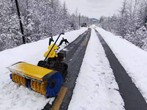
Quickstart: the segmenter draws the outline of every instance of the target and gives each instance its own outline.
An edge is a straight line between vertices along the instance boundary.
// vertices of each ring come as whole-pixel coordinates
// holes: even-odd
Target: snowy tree
[[[59,0],[42,0],[44,1],[38,0],[17,0],[18,2],[20,14],[21,19],[23,27],[24,35],[26,42],[31,42],[46,38],[52,35],[55,35],[65,31],[68,31],[74,29],[74,30],[79,28],[79,18],[77,14],[72,14],[70,15],[67,8],[65,3],[61,4]],[[5,49],[14,47],[23,44],[22,35],[20,30],[19,17],[17,11],[16,4],[16,0],[0,0],[0,51]],[[86,22],[87,17],[82,17],[82,22]]]
[[[0,34],[0,50],[7,49],[5,48],[10,48],[14,46],[16,46],[22,44],[21,35],[19,29],[19,27],[18,18],[13,9],[13,5],[11,1],[9,1],[1,0],[0,3],[0,19],[1,17],[0,22],[0,31],[1,29]]]
[[[115,15],[111,17],[101,17],[100,19],[100,23],[103,28],[110,31],[116,33],[114,34],[120,35],[124,38],[136,45],[140,47],[140,48],[144,48],[147,47],[147,46],[144,46],[147,44],[146,42],[147,36],[146,32],[147,26],[147,0],[124,0],[122,7],[120,10],[120,11],[119,15]]]

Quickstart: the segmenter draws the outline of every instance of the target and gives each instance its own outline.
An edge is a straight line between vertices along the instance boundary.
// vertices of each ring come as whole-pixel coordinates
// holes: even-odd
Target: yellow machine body
[[[45,52],[44,57],[48,57],[48,58],[54,58],[54,57],[57,57],[57,53],[56,50],[58,50],[60,48],[56,45],[53,46],[53,44],[49,46],[48,46],[48,51],[47,52]],[[51,53],[48,55],[49,52]],[[50,50],[52,51],[50,52]],[[53,47],[53,48],[52,48]],[[51,50],[52,49],[52,50]],[[48,56],[47,56],[48,55]]]
[[[51,75],[55,73],[56,71],[49,69],[48,69],[34,65],[28,63],[22,62],[18,62],[20,63],[17,63],[9,67],[9,70],[13,73],[20,74],[18,75],[23,76],[39,81],[43,81],[43,77],[45,77],[47,75]]]

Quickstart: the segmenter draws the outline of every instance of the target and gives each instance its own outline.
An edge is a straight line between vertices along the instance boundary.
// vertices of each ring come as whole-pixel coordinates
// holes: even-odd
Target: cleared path
[[[88,29],[87,31],[82,34],[76,39],[63,49],[67,51],[66,54],[66,58],[64,62],[66,62],[68,65],[68,73],[66,82],[62,85],[66,88],[67,88],[67,90],[63,99],[61,105],[59,109],[62,110],[67,110],[73,93],[73,89],[74,89],[76,83],[75,83],[79,73],[80,69],[85,53],[87,46],[91,33],[91,29]],[[47,103],[44,108],[43,110],[52,110],[52,106]],[[56,99],[53,103],[53,106],[55,102],[56,104]]]

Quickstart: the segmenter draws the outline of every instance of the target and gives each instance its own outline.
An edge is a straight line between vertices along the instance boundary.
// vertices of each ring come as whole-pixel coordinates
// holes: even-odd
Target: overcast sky
[[[77,8],[78,12],[89,17],[94,18],[99,18],[101,16],[110,16],[116,13],[118,13],[119,10],[122,5],[123,0],[63,0],[59,0],[63,3],[65,1],[66,5],[67,5],[68,9],[71,13],[75,13]]]

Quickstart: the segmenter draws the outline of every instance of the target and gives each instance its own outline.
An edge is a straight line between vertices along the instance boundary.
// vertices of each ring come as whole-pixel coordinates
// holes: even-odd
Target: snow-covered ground
[[[46,50],[47,52],[48,44],[48,39],[44,39],[37,42],[27,44],[11,49],[10,49],[0,52],[0,63],[1,61],[0,68],[0,110],[41,110],[44,106],[50,99],[46,99],[43,95],[41,95],[22,86],[18,86],[17,84],[12,82],[9,77],[10,73],[6,67],[10,66],[10,65],[15,63],[19,61],[23,61],[31,63],[36,65],[38,61],[44,59],[43,55]],[[67,38],[69,42],[71,42],[75,39],[81,34],[88,29],[86,28],[82,28],[82,29],[75,31],[68,32],[63,35],[64,38]],[[53,38],[55,39],[58,37],[56,36]],[[64,45],[60,48],[62,48],[66,45]],[[60,38],[61,40],[62,38],[62,37]],[[59,43],[58,41],[57,43]]]
[[[72,99],[68,108],[68,110],[124,110],[123,106],[124,106],[123,100],[122,99],[118,91],[118,86],[116,82],[111,68],[105,54],[102,46],[94,30],[92,30],[91,38],[90,39],[83,62],[81,68],[76,84],[73,94]]]
[[[146,101],[147,103],[147,85],[146,87],[147,81],[147,52],[137,47],[131,43],[127,41],[126,40],[121,38],[120,36],[116,36],[111,33],[106,31],[101,28],[96,28],[98,31],[102,36],[108,44],[122,65],[126,70],[131,78],[138,88],[142,94]]]
[[[70,104],[68,109],[71,110],[124,110],[124,103],[118,91],[118,86],[116,82],[112,71],[109,64],[102,46],[94,30],[92,30],[91,38],[90,39],[82,65],[76,84]],[[10,65],[19,61],[23,61],[28,62],[36,65],[39,60],[44,59],[43,54],[47,50],[48,46],[48,39],[44,39],[37,42],[27,44],[11,49],[0,52],[0,63],[1,61],[0,70],[0,110],[41,110],[44,106],[50,99],[46,99],[43,95],[41,95],[22,86],[19,86],[11,81],[9,77],[10,73],[6,67],[10,66]],[[97,29],[108,44],[118,59],[124,67],[147,101],[147,86],[146,88],[147,80],[147,52],[144,51],[118,36],[113,35],[113,34],[102,29],[97,27]],[[79,30],[66,33],[63,37],[68,39],[70,43],[71,42],[84,32],[87,28],[83,28]],[[55,39],[58,37],[56,36],[53,38]],[[60,48],[63,49],[65,45]]]

